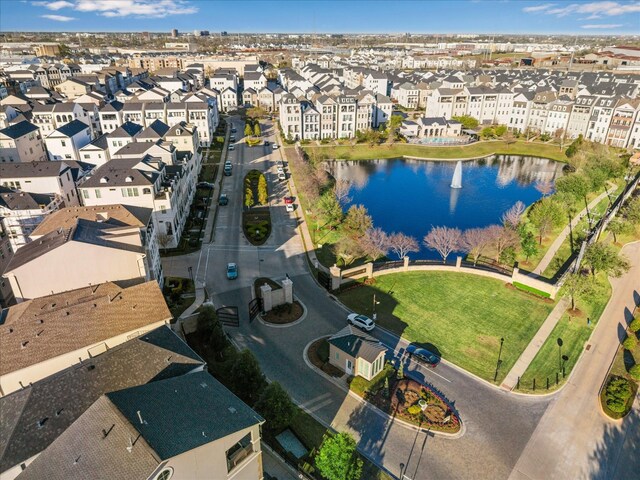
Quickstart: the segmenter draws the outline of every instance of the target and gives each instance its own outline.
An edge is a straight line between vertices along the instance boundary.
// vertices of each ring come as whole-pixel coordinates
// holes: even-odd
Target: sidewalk
[[[220,161],[217,171],[216,177],[213,182],[214,186],[211,196],[211,203],[209,206],[209,213],[206,220],[206,224],[204,230],[204,236],[202,240],[202,245],[213,242],[214,231],[215,227],[215,221],[217,214],[218,205],[217,201],[222,188],[223,172],[223,166],[228,154],[228,145],[231,127],[231,117],[228,117],[225,135],[225,140],[223,144]],[[208,241],[205,240],[209,234]]]
[[[562,297],[558,302],[538,331],[516,362],[505,378],[501,386],[508,390],[512,390],[516,387],[518,380],[525,372],[551,333],[569,305],[569,301],[566,297]]]
[[[551,262],[559,249],[572,230],[576,227],[578,223],[587,213],[587,208],[585,207],[582,211],[577,214],[571,221],[561,232],[551,245],[544,256],[541,260],[538,265],[532,272],[541,275]],[[589,212],[602,200],[607,196],[607,192],[605,191],[588,204]]]

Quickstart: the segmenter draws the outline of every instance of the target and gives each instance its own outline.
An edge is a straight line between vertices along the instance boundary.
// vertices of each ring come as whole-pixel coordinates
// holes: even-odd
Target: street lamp
[[[374,292],[373,297],[373,320],[375,321],[377,317],[376,308],[376,304],[377,306],[380,302],[376,300],[376,295]]]
[[[502,363],[501,356],[502,349],[503,347],[504,340],[503,336],[500,340],[500,345],[499,354],[498,358],[495,372],[494,377],[494,383],[497,379],[497,377],[499,369]]]
[[[563,341],[561,338],[557,338],[557,344],[559,348],[559,370],[562,370],[562,351]]]
[[[192,270],[193,270],[191,266],[189,266],[188,269],[189,275],[192,283],[194,283],[193,274]],[[195,287],[195,284],[194,285]]]

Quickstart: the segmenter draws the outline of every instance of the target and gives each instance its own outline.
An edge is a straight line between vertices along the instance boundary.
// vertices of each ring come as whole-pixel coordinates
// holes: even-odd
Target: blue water
[[[545,159],[512,155],[506,156],[500,155],[462,162],[462,189],[451,189],[450,185],[456,162],[434,162],[400,159],[361,161],[342,161],[330,163],[329,171],[336,178],[351,181],[350,201],[345,210],[352,204],[363,204],[371,215],[375,226],[381,228],[388,233],[401,232],[415,237],[420,243],[432,226],[446,226],[466,229],[499,223],[503,213],[519,200],[528,206],[542,197],[535,187],[537,181],[554,181],[562,172],[563,164]],[[438,254],[421,245],[421,252],[408,255],[414,259],[438,259]]]

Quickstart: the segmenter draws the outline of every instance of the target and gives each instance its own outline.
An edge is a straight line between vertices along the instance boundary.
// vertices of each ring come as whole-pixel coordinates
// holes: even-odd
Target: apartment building
[[[413,110],[418,108],[419,98],[419,92],[417,86],[409,82],[405,82],[400,85],[397,90],[396,97],[398,104],[405,108]]]
[[[43,221],[46,216],[60,207],[62,203],[61,198],[53,194],[47,194],[24,192],[9,188],[0,186],[0,232],[8,238],[13,252],[29,242],[29,237],[33,230]]]
[[[80,149],[91,142],[92,136],[90,127],[85,123],[78,120],[72,120],[72,121],[56,129],[45,138],[45,143],[50,161],[69,160],[81,160]]]
[[[6,163],[31,162],[43,162],[47,160],[47,155],[41,133],[37,126],[25,120],[0,130],[0,164]]]
[[[605,143],[612,146],[620,148],[624,148],[629,145],[632,129],[636,119],[640,111],[640,99],[620,99],[613,113],[610,123]]]

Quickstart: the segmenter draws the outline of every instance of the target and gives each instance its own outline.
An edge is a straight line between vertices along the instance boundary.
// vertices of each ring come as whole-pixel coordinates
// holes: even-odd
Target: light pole
[[[193,267],[189,266],[188,269],[189,274],[192,284],[194,284],[194,288],[195,286],[193,276],[192,268]]]
[[[494,383],[497,379],[498,372],[502,362],[501,357],[502,348],[503,348],[504,339],[505,338],[501,337],[500,342],[499,356],[497,362],[496,368],[494,376]]]
[[[562,351],[563,341],[561,338],[557,338],[557,344],[559,348],[559,370],[562,370]]]
[[[380,303],[376,299],[376,295],[374,292],[373,297],[373,312],[372,319],[375,321],[377,317],[376,306],[376,305]]]

